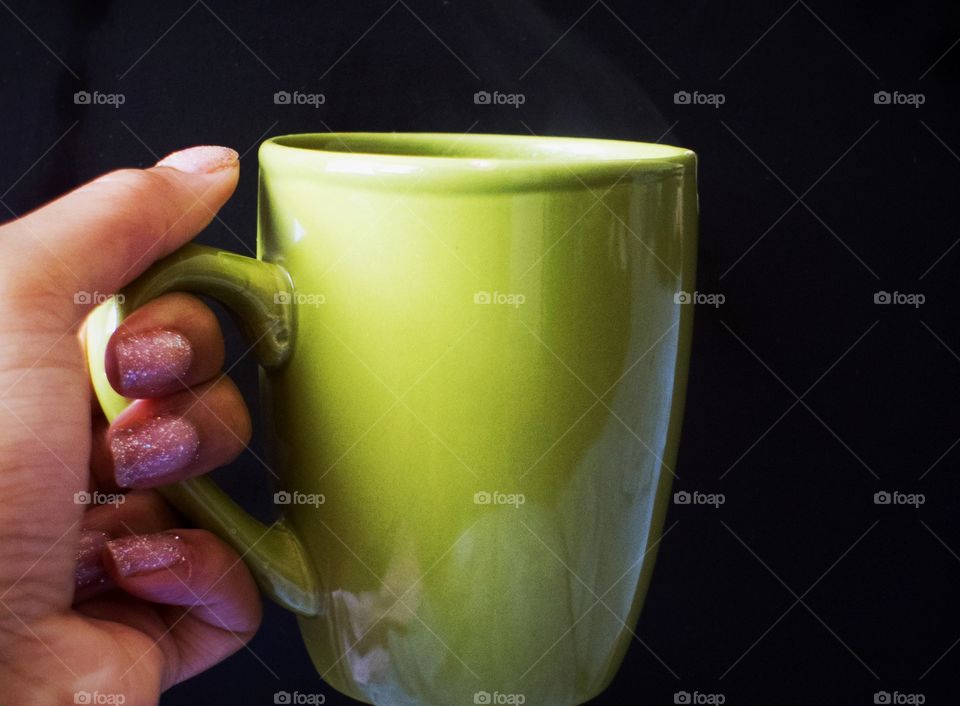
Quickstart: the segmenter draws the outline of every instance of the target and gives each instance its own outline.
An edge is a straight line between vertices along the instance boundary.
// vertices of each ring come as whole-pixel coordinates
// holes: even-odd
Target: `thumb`
[[[83,293],[115,293],[155,261],[187,242],[208,224],[235,189],[239,173],[238,154],[232,149],[214,146],[200,146],[173,153],[150,169],[123,169],[103,175],[43,207],[0,228],[0,251],[17,249],[0,257],[0,263],[14,263],[20,272],[28,272],[32,291],[53,296],[59,301],[56,308],[75,322],[90,306],[91,296],[74,296]]]

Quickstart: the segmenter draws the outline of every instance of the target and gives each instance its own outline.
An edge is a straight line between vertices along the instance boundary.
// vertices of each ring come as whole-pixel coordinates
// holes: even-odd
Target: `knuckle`
[[[75,287],[76,279],[60,260],[36,255],[20,256],[18,260],[12,256],[6,257],[6,252],[0,251],[0,301],[4,302],[3,320],[18,318],[26,321],[31,320],[38,326],[47,320],[61,326],[66,322],[72,321],[76,316],[72,291]]]
[[[252,426],[250,416],[241,392],[234,382],[228,377],[224,376],[215,384],[220,397],[220,403],[225,411],[224,420],[232,429],[239,444],[246,445],[250,441],[252,434]]]
[[[198,296],[190,293],[182,292],[171,292],[164,295],[156,301],[160,302],[171,310],[177,312],[178,318],[188,319],[194,328],[207,332],[220,333],[220,325],[216,314],[212,308]]]
[[[101,184],[111,191],[111,196],[115,198],[121,197],[133,203],[140,204],[145,200],[150,200],[156,197],[158,189],[163,188],[156,175],[146,170],[132,169],[120,169],[109,173],[94,182],[94,185]]]
[[[110,213],[114,214],[116,228],[124,234],[148,232],[158,239],[170,230],[175,221],[174,211],[177,198],[177,189],[167,178],[153,171],[136,169],[121,169],[107,174],[91,183],[89,187],[97,193],[97,197],[104,200]]]
[[[203,545],[207,549],[203,553],[204,560],[207,564],[208,573],[211,583],[217,582],[225,576],[243,574],[246,570],[246,566],[241,562],[237,562],[237,553],[230,545],[214,533],[207,530],[200,529],[195,531],[193,544]]]

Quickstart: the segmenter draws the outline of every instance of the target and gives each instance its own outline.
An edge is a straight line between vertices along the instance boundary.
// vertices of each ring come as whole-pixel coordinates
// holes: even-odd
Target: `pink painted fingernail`
[[[123,334],[119,336],[108,355],[107,366],[111,368],[125,395],[135,397],[149,396],[162,392],[185,377],[193,361],[193,349],[188,339],[176,330],[156,329],[149,331]]]
[[[157,416],[128,427],[119,428],[112,431],[109,445],[114,462],[114,470],[117,483],[123,487],[151,486],[160,484],[163,478],[185,467],[197,458],[200,441],[198,432],[192,423],[180,417],[168,416]]]
[[[101,558],[102,550],[110,538],[107,533],[97,530],[82,530],[80,536],[76,554],[75,583],[78,588],[103,583],[107,578]]]
[[[119,573],[125,577],[136,575],[171,567],[186,561],[186,554],[182,537],[171,532],[146,535],[131,535],[108,541],[106,547]]]
[[[239,160],[239,155],[235,150],[225,147],[224,146],[204,146],[197,146],[171,153],[159,161],[156,166],[173,168],[183,172],[195,174],[209,174],[236,166]]]

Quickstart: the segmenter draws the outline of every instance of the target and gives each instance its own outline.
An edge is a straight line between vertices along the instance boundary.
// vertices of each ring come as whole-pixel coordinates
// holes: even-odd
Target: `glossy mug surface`
[[[683,293],[693,291],[697,220],[695,156],[688,150],[659,145],[587,139],[468,135],[343,133],[276,137],[261,145],[258,259],[192,245],[160,262],[126,290],[126,300],[102,305],[88,329],[88,353],[98,395],[111,418],[127,403],[110,390],[102,373],[102,350],[121,317],[146,300],[172,289],[211,293],[238,314],[262,363],[262,396],[281,521],[269,529],[249,517],[205,478],[166,488],[166,496],[200,525],[211,528],[242,551],[264,591],[298,613],[303,640],[321,677],[340,692],[374,704],[578,704],[598,694],[611,680],[628,645],[649,581],[668,500],[681,420],[693,315]]]

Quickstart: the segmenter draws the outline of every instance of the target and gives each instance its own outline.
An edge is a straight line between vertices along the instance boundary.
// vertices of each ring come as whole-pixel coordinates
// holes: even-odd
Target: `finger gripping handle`
[[[112,334],[123,319],[138,307],[165,293],[179,291],[208,295],[220,301],[233,315],[261,365],[268,371],[282,367],[291,354],[295,333],[293,285],[287,272],[280,266],[207,246],[190,244],[157,262],[116,296],[99,305],[88,318],[84,331],[88,367],[95,392],[107,418],[112,421],[132,402],[117,393],[107,379],[104,364],[106,348]],[[213,532],[239,552],[264,592],[281,605],[302,615],[316,615],[319,611],[316,579],[306,554],[295,534],[280,521],[268,526],[251,517],[207,477],[198,477],[160,488],[160,492],[179,510],[197,525]]]

